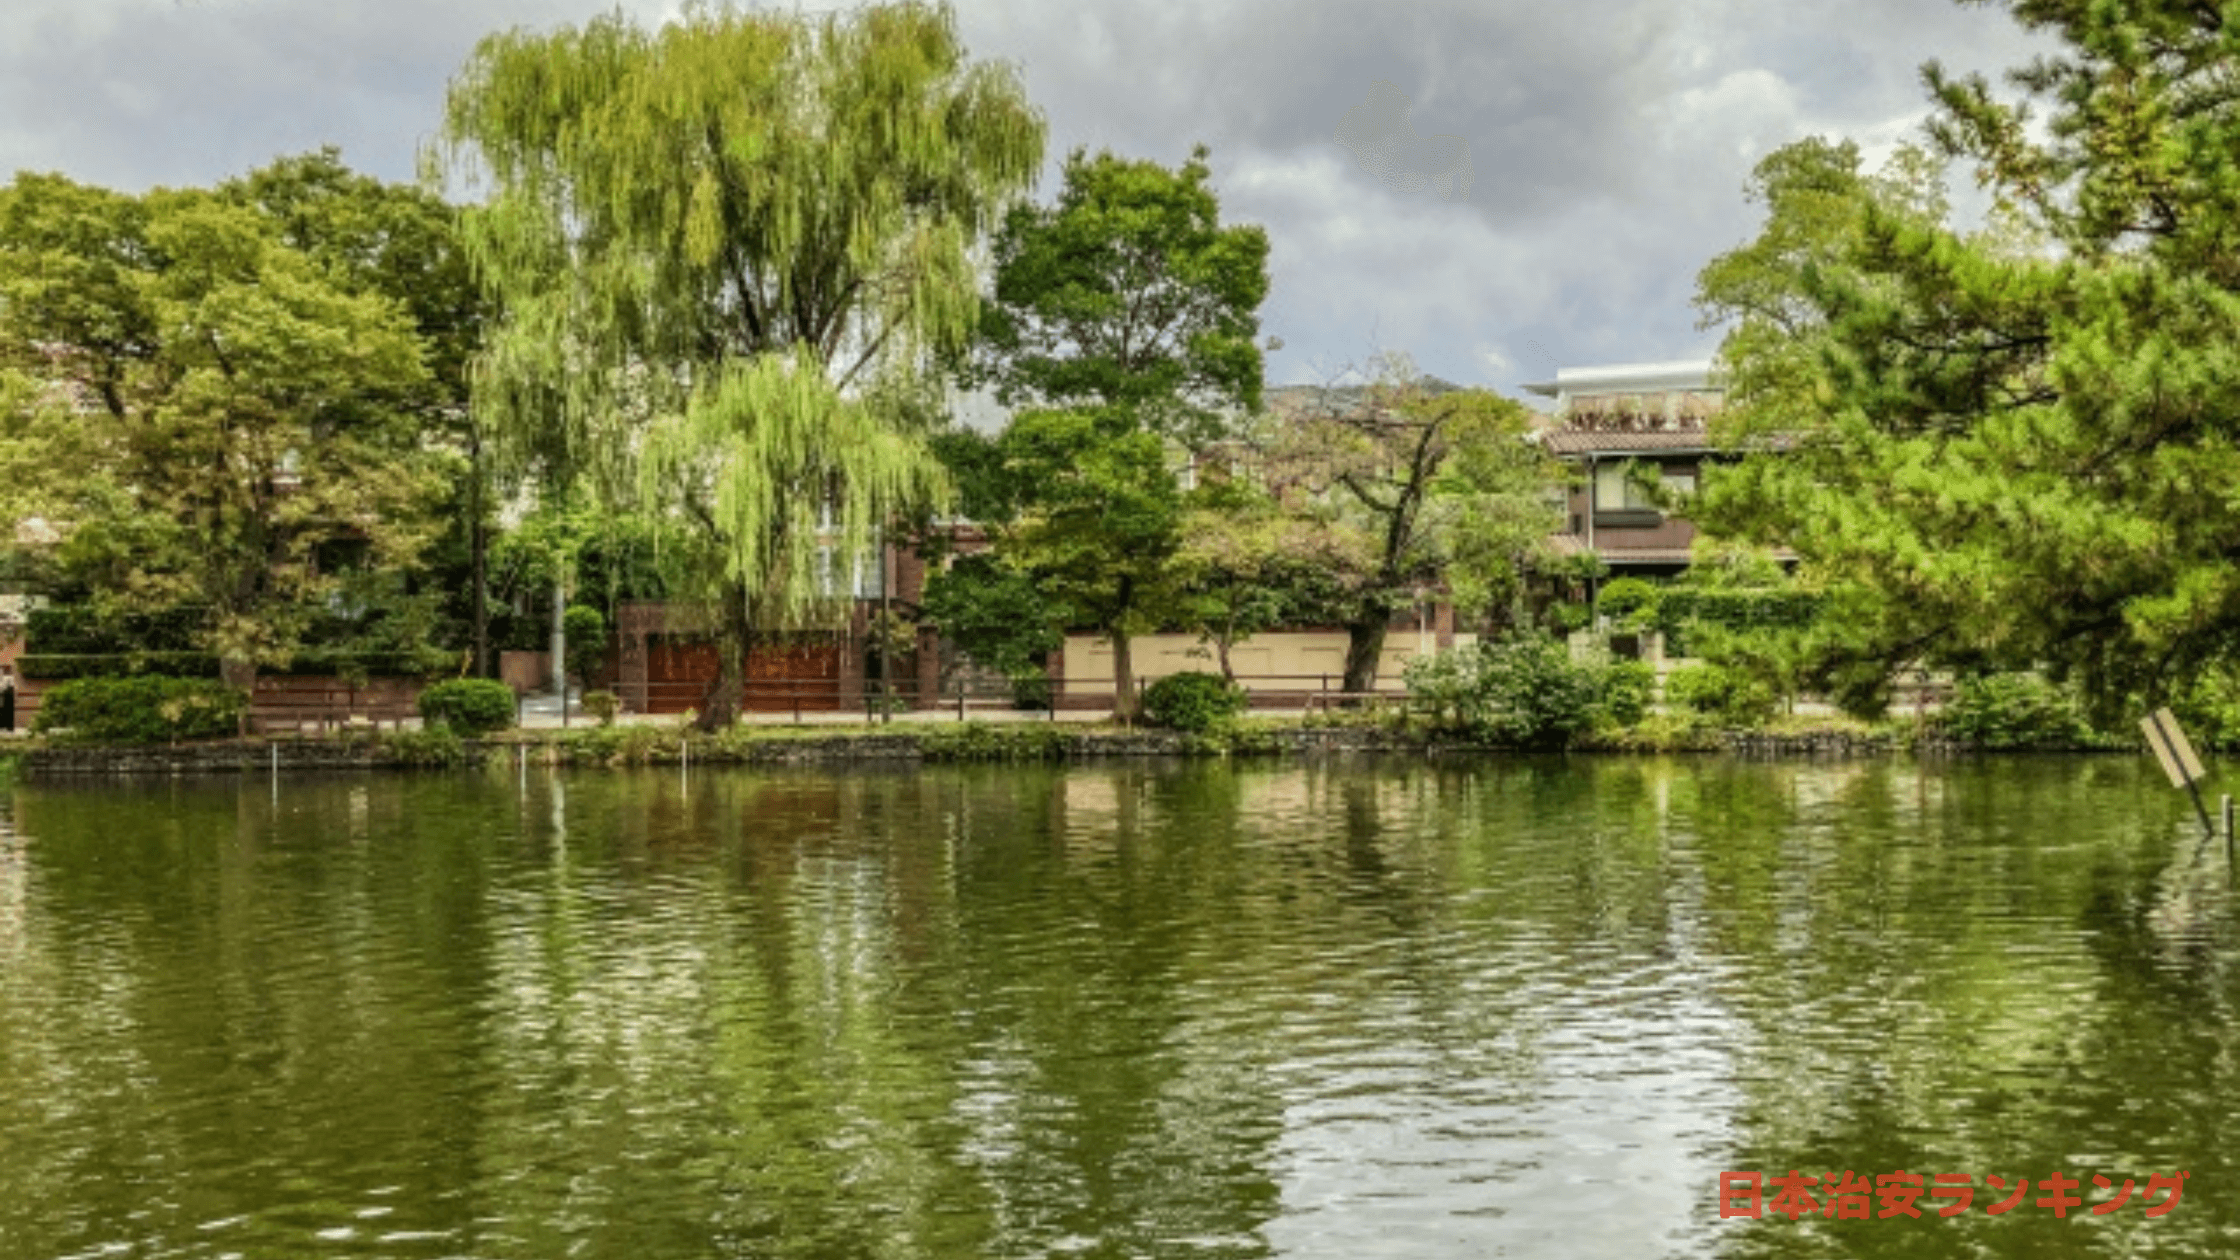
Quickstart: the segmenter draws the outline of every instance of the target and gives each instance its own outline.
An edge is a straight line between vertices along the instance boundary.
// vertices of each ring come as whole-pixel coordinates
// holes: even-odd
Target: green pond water
[[[2123,758],[1819,764],[1580,759],[809,772],[486,773],[17,786],[0,797],[0,1257],[1351,1257],[2240,1256],[2240,987],[2226,857],[2149,763]],[[1852,1219],[1720,1219],[1721,1171],[1970,1174],[1975,1198],[1966,1215]],[[2056,1170],[2083,1185],[2066,1217],[2033,1203]],[[2190,1173],[2176,1207],[2145,1216],[2148,1178]],[[2095,1173],[2138,1186],[2123,1209],[2093,1216]],[[2032,1182],[2022,1205],[1994,1217],[1987,1173]]]

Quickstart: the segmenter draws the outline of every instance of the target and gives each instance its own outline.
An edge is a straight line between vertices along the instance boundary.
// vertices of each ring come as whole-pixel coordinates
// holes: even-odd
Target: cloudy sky
[[[1750,165],[1771,148],[1812,133],[1849,136],[1877,156],[1911,133],[1926,112],[1917,69],[1926,58],[1996,74],[2040,48],[1998,9],[1934,0],[1448,0],[1423,3],[1256,3],[1248,0],[956,0],[972,52],[1016,62],[1051,123],[1053,162],[1076,145],[1177,162],[1199,141],[1209,145],[1227,217],[1264,224],[1271,236],[1273,285],[1263,324],[1285,347],[1269,359],[1273,382],[1315,380],[1382,349],[1404,349],[1442,377],[1508,390],[1565,366],[1708,356],[1718,333],[1698,330],[1688,301],[1698,267],[1755,231],[1757,212],[1741,195]],[[128,189],[212,181],[287,153],[338,143],[352,164],[392,179],[411,178],[449,77],[484,32],[575,22],[615,6],[596,0],[8,0],[0,35],[0,171],[43,169]],[[1334,138],[1380,80],[1397,88],[1414,134],[1461,136],[1472,172],[1466,200],[1393,187]],[[678,7],[667,0],[623,0],[621,7],[654,21]]]

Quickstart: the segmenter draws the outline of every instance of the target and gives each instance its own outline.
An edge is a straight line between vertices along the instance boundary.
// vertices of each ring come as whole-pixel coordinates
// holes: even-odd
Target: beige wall
[[[1243,641],[1231,649],[1231,662],[1239,681],[1249,689],[1310,691],[1322,689],[1325,674],[1332,689],[1341,685],[1348,637],[1343,632],[1272,632]],[[1212,648],[1189,634],[1160,634],[1132,639],[1132,662],[1137,678],[1148,681],[1183,671],[1219,672]],[[1113,676],[1111,645],[1088,635],[1068,635],[1064,649],[1063,672],[1068,694],[1109,693]],[[1419,635],[1413,629],[1388,631],[1379,672],[1379,689],[1399,692],[1403,664],[1419,651]],[[1428,625],[1420,637],[1423,650],[1431,650],[1435,641]],[[1455,634],[1457,646],[1475,641],[1475,634]]]

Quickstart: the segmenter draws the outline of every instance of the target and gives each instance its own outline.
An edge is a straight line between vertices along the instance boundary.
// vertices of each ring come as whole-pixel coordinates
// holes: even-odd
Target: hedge
[[[486,679],[453,679],[431,685],[419,695],[418,707],[425,723],[432,727],[440,722],[461,736],[474,737],[513,726],[516,720],[517,702],[513,692],[505,683]]]
[[[1656,608],[1656,626],[1666,636],[1669,654],[1685,656],[1684,629],[1691,622],[1707,623],[1735,631],[1805,627],[1818,617],[1826,599],[1820,592],[1781,588],[1701,589],[1679,585],[1660,587]]]
[[[175,608],[159,614],[128,614],[106,623],[95,619],[90,609],[78,604],[35,609],[26,616],[26,640],[29,647],[40,654],[103,654],[133,652],[193,652],[195,637],[202,627],[207,611],[198,607]]]
[[[18,673],[26,679],[55,680],[96,677],[120,677],[156,674],[184,677],[216,677],[220,674],[218,658],[201,652],[142,652],[86,654],[28,653],[18,658]],[[288,667],[260,667],[260,674],[301,677],[346,676],[354,672],[370,677],[423,677],[452,668],[457,663],[450,654],[442,651],[359,653],[312,648],[299,650]]]
[[[103,743],[156,743],[237,735],[248,702],[245,693],[208,679],[143,675],[125,678],[81,678],[61,683],[43,695],[33,728],[43,733],[66,728],[75,739]]]
[[[152,652],[77,654],[29,652],[17,659],[17,670],[24,679],[56,680],[147,675],[157,674],[178,677],[215,678],[219,673],[217,657],[197,652]]]

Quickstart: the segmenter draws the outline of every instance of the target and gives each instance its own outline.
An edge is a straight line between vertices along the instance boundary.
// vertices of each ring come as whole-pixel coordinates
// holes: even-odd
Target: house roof
[[[1560,455],[1585,454],[1613,454],[1645,452],[1702,451],[1714,449],[1714,444],[1704,430],[1605,431],[1558,428],[1546,432],[1543,439],[1550,452]]]
[[[1657,392],[1671,390],[1701,390],[1715,388],[1715,366],[1709,359],[1647,363],[1605,365],[1559,369],[1553,381],[1529,382],[1521,386],[1529,392],[1557,399],[1595,394]]]

